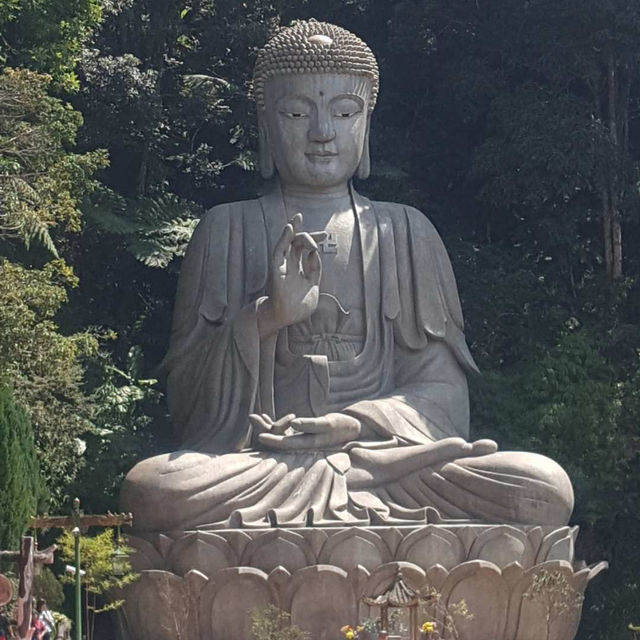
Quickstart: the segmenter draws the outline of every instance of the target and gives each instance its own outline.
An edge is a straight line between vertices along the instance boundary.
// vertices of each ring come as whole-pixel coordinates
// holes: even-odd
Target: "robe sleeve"
[[[240,450],[250,439],[248,416],[255,408],[261,362],[265,345],[260,342],[257,323],[257,309],[266,276],[266,242],[263,225],[246,224],[251,211],[243,202],[214,208],[205,215],[195,230],[184,258],[178,284],[169,351],[161,366],[161,371],[166,377],[169,411],[181,437],[183,448],[220,454]],[[253,235],[247,236],[248,227]],[[245,265],[248,256],[250,266]]]
[[[446,251],[436,230],[423,214],[408,207],[386,209],[376,206],[380,232],[380,253],[382,280],[382,309],[386,322],[393,322],[394,358],[394,390],[378,398],[359,402],[346,408],[345,412],[358,417],[371,433],[383,438],[396,438],[400,444],[425,443],[452,436],[469,437],[469,405],[466,372],[478,372],[465,340],[462,313],[453,271]]]

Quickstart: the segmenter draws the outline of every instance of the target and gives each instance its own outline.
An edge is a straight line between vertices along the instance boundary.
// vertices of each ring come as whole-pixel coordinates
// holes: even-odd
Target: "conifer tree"
[[[43,488],[40,477],[31,425],[25,410],[15,402],[11,390],[5,385],[0,385],[0,549],[14,549],[18,547],[20,537],[26,529],[28,518],[36,513],[38,499],[42,494]]]

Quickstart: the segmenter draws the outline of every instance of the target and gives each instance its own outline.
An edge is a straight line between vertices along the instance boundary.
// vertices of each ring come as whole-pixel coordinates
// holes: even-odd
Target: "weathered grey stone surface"
[[[474,618],[457,622],[461,640],[521,640],[547,637],[544,599],[525,596],[541,572],[564,576],[572,606],[553,619],[549,639],[570,640],[575,636],[580,616],[582,595],[587,584],[606,564],[588,567],[574,561],[575,528],[527,527],[468,525],[431,525],[415,527],[321,528],[173,532],[128,539],[135,551],[132,563],[142,578],[129,588],[122,623],[125,638],[175,640],[182,638],[209,640],[248,640],[249,611],[271,603],[292,614],[292,622],[311,632],[313,640],[337,639],[340,625],[379,615],[361,602],[361,598],[384,590],[400,565],[405,580],[415,588],[433,587],[441,593],[443,605],[464,599]]]
[[[539,563],[555,560],[574,562],[574,549],[577,527],[516,527],[508,525],[432,525],[390,527],[302,528],[296,530],[275,528],[246,530],[184,531],[146,534],[127,537],[128,546],[132,548],[132,566],[135,571],[164,570],[184,577],[193,568],[210,577],[217,571],[237,566],[252,567],[268,573],[280,566],[291,572],[311,565],[324,564],[336,566],[346,571],[362,566],[371,572],[392,561],[410,562],[426,570],[437,564],[449,569],[471,560],[485,560],[503,568],[515,562],[528,569]]]
[[[259,120],[261,171],[272,182],[268,194],[258,199],[217,206],[205,215],[195,231],[181,269],[169,352],[164,362],[170,412],[183,441],[181,450],[142,461],[128,474],[122,490],[121,508],[134,513],[134,565],[142,577],[128,589],[121,619],[123,636],[129,640],[247,640],[250,610],[271,603],[291,613],[293,623],[311,631],[313,640],[337,639],[339,626],[373,615],[360,600],[385,588],[401,565],[405,579],[417,588],[429,585],[441,592],[444,605],[464,599],[475,618],[458,625],[462,640],[570,640],[575,636],[585,584],[604,566],[588,568],[572,559],[576,530],[566,527],[573,507],[573,491],[566,473],[553,461],[537,454],[498,451],[494,441],[469,442],[469,413],[466,375],[478,371],[465,342],[463,320],[453,270],[439,235],[424,215],[406,205],[368,200],[354,190],[350,179],[369,175],[369,128],[378,90],[377,64],[367,45],[340,28],[312,21],[281,31],[260,53],[254,78]],[[541,577],[551,575],[564,584],[573,603],[545,629],[545,597],[530,597]]]
[[[427,522],[426,508],[433,508],[447,521],[566,525],[574,504],[570,479],[555,462],[536,454],[496,451],[497,445],[487,439],[468,444],[469,418],[466,374],[478,371],[464,339],[462,315],[452,268],[438,233],[423,214],[405,205],[367,200],[351,187],[352,176],[367,177],[369,169],[369,124],[378,86],[376,60],[363,42],[338,27],[310,21],[279,33],[260,55],[255,76],[263,175],[274,179],[270,193],[260,199],[218,206],[205,215],[195,232],[181,269],[170,348],[165,363],[170,413],[183,438],[182,450],[143,461],[128,474],[122,491],[121,508],[133,512],[137,531],[162,531],[206,526],[221,528],[332,526]]]

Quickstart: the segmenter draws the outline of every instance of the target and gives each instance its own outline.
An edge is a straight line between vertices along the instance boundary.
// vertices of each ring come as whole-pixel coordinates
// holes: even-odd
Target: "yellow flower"
[[[421,631],[424,633],[431,633],[435,631],[435,627],[436,627],[435,623],[431,621],[425,621],[421,627]]]
[[[345,638],[348,640],[353,640],[355,637],[355,633],[351,630],[350,630],[345,633]]]

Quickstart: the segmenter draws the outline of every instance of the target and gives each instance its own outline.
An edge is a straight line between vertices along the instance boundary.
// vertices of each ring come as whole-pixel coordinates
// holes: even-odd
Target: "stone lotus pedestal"
[[[589,581],[607,566],[604,562],[591,567],[574,560],[575,527],[518,527],[503,525],[426,525],[422,526],[189,531],[131,536],[128,541],[133,551],[132,565],[142,576],[125,591],[126,602],[119,617],[122,640],[250,640],[250,610],[270,603],[291,614],[292,623],[310,631],[313,640],[333,640],[340,637],[339,626],[378,615],[361,602],[362,596],[379,593],[391,582],[399,565],[406,582],[416,589],[429,585],[441,592],[443,605],[464,599],[474,618],[457,621],[460,640],[573,640],[581,615],[581,597]],[[544,571],[566,581],[566,588],[573,604],[565,610],[554,612],[548,637],[545,597],[531,597],[532,586]]]

